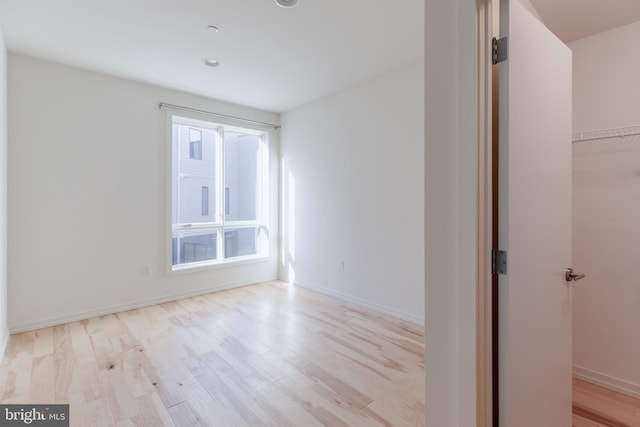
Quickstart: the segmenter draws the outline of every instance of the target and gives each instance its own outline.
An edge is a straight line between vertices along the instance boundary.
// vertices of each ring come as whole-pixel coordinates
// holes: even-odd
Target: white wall
[[[619,28],[573,42],[568,46],[574,51],[574,119],[573,124],[574,132],[581,132],[611,128],[640,125],[640,85],[638,81],[638,71],[640,67],[640,58],[636,55],[640,30],[640,21]]]
[[[281,276],[297,284],[358,302],[414,322],[422,323],[424,319],[423,226],[423,68],[421,62],[384,75],[283,115],[281,141],[282,169],[283,254]],[[339,270],[339,259],[344,260],[344,271]]]
[[[166,113],[157,107],[160,101],[268,122],[277,122],[277,115],[60,65],[10,53],[8,70],[9,92],[9,225],[9,324],[13,332],[211,290],[275,279],[277,275],[277,238],[271,240],[271,261],[167,276],[167,184],[168,162]],[[271,174],[272,187],[277,190],[278,174],[277,138],[274,132],[270,154],[274,169]],[[275,190],[271,202],[271,236],[277,236],[277,194]],[[151,266],[151,276],[143,276],[142,265]]]
[[[7,53],[1,27],[0,29],[0,360],[4,352],[9,336],[8,322],[7,281],[7,166],[7,68]]]
[[[588,277],[575,285],[573,290],[574,334],[574,374],[581,377],[640,397],[640,342],[637,338],[640,321],[640,224],[640,136],[574,144],[574,226],[573,230],[574,268]],[[574,65],[574,132],[580,132],[640,125],[640,57],[635,54],[640,38],[640,21],[620,28],[574,42],[570,46],[573,51]]]
[[[465,0],[440,1],[427,0],[425,32],[426,54],[425,77],[425,156],[426,336],[426,426],[476,426],[476,197],[477,152],[476,125],[477,121],[476,50],[476,2]]]

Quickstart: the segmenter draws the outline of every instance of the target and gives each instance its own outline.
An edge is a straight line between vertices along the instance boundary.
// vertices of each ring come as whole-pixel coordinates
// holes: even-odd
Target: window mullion
[[[258,227],[264,224],[263,223],[263,222],[256,220],[251,220],[249,221],[233,221],[225,222],[224,226],[227,228],[243,228]]]
[[[258,189],[256,193],[257,201],[256,199],[257,213],[256,220],[263,225],[268,213],[265,211],[266,205],[265,195],[268,194],[268,189],[264,186],[268,184],[269,180],[268,178],[267,157],[268,152],[265,143],[266,143],[265,136],[260,137],[258,164],[259,171],[257,175],[259,180],[256,184]]]
[[[217,208],[216,213],[220,227],[217,240],[218,244],[217,252],[219,260],[225,260],[225,247],[224,243],[225,229],[225,209],[224,205],[225,171],[225,135],[224,126],[218,129],[218,138],[219,142],[218,147],[217,165],[216,165],[218,173],[216,181],[216,195],[217,199],[216,204]]]
[[[200,223],[190,224],[176,224],[172,225],[172,229],[174,232],[185,231],[201,230],[214,229],[220,228],[220,224],[216,223]]]

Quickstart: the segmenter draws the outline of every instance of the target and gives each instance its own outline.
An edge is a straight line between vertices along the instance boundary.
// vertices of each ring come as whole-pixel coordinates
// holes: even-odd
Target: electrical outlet
[[[338,270],[340,271],[344,271],[344,261],[343,259],[339,259],[338,262]]]
[[[151,266],[149,265],[144,265],[142,268],[142,272],[143,276],[150,276],[151,274]]]

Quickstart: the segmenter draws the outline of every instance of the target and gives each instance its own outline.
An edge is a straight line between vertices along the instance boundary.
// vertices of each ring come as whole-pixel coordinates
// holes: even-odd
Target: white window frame
[[[269,209],[269,133],[265,130],[248,126],[239,126],[209,119],[205,117],[200,117],[196,114],[174,113],[167,113],[168,138],[167,197],[167,264],[169,273],[176,273],[200,270],[204,268],[213,268],[230,266],[269,259],[268,217]],[[215,195],[215,203],[214,222],[188,224],[172,224],[173,182],[172,178],[173,146],[173,122],[188,126],[204,127],[215,130],[217,134],[216,155],[216,180],[215,186],[210,186],[210,192],[213,187]],[[248,221],[228,221],[225,217],[226,208],[225,191],[225,164],[224,147],[225,141],[224,130],[254,135],[260,137],[260,143],[258,156],[256,198],[256,219]],[[190,231],[212,231],[217,233],[216,259],[173,265],[173,234]],[[247,228],[256,228],[258,235],[256,241],[256,254],[229,258],[225,258],[225,231]]]

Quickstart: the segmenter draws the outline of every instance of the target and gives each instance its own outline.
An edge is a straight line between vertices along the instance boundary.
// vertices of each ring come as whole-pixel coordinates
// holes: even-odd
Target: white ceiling
[[[566,43],[628,24],[633,22],[640,21],[640,0],[530,0],[534,6],[547,27],[551,29],[558,37]]]
[[[285,111],[394,68],[417,61],[423,56],[424,0],[381,1],[377,0],[300,0],[296,8],[283,8],[270,0],[0,0],[0,21],[9,50],[68,64],[277,112]],[[206,57],[215,57],[223,64],[217,68],[206,67],[201,61]],[[220,33],[207,31],[209,25],[219,26]]]
[[[84,68],[277,112],[286,111],[394,68],[417,61],[423,56],[424,0],[299,0],[298,7],[287,9],[279,7],[272,0],[0,0],[0,21],[9,50]],[[566,42],[640,20],[640,0],[531,0],[546,24]],[[205,56],[220,59],[222,66],[217,68],[205,67],[201,61]],[[209,25],[219,26],[220,33],[206,31]]]

